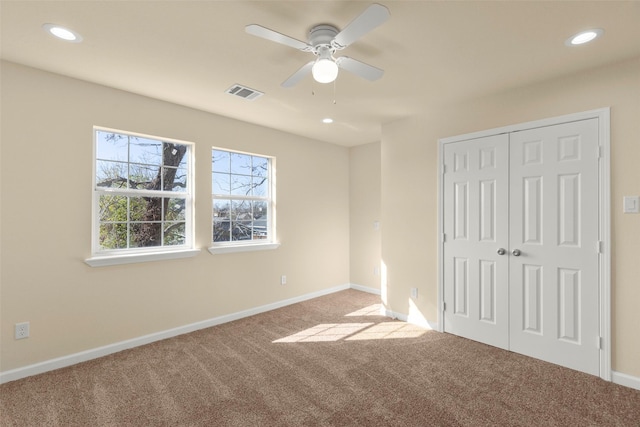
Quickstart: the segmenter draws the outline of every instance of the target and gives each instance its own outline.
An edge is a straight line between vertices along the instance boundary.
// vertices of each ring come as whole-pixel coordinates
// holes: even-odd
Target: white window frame
[[[262,197],[224,194],[215,194],[212,183],[210,205],[211,209],[210,226],[210,238],[211,244],[208,250],[213,255],[218,254],[277,249],[280,245],[276,236],[276,180],[275,176],[276,164],[276,158],[272,156],[256,153],[248,152],[221,147],[211,147],[211,156],[214,150],[227,152],[234,154],[240,154],[264,158],[268,160],[268,170],[267,174],[268,184],[268,193],[267,197]],[[264,201],[267,205],[267,238],[263,240],[246,240],[217,242],[213,242],[214,211],[213,206],[216,199],[233,200]],[[212,168],[210,182],[213,183],[213,170]]]
[[[191,142],[97,126],[93,126],[93,165],[92,188],[92,256],[84,261],[89,265],[93,267],[190,257],[196,255],[201,251],[193,246],[195,241],[194,234],[194,150],[195,144]],[[184,192],[163,191],[165,190],[118,189],[98,187],[96,182],[97,164],[97,132],[104,132],[143,138],[163,142],[179,144],[188,146],[187,171],[187,186]],[[159,246],[140,248],[104,249],[100,248],[99,239],[100,222],[99,217],[99,203],[100,195],[111,194],[132,197],[161,197],[181,198],[185,200],[185,243],[181,245]]]

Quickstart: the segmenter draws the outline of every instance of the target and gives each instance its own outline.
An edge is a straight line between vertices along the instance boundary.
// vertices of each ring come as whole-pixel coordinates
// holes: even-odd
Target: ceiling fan
[[[247,33],[303,51],[313,53],[317,58],[304,65],[280,85],[284,87],[292,87],[311,72],[315,80],[321,83],[329,83],[335,80],[338,74],[338,68],[343,69],[371,81],[379,79],[384,74],[383,70],[346,56],[334,58],[333,54],[337,51],[345,48],[364,35],[388,20],[390,15],[389,11],[385,6],[378,4],[372,4],[340,31],[332,25],[322,24],[314,26],[309,33],[309,42],[304,42],[256,24],[252,24],[245,27]]]

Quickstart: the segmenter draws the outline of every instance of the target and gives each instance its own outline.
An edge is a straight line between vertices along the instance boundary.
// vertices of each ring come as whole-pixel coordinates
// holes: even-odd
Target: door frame
[[[599,377],[611,382],[611,243],[611,210],[610,165],[611,161],[610,150],[610,107],[598,109],[527,122],[439,139],[438,152],[438,164],[440,169],[438,175],[438,228],[439,232],[438,259],[438,331],[444,332],[444,217],[444,145],[452,143],[500,134],[509,133],[594,118],[598,119],[599,160],[598,164],[599,234],[599,248],[593,248],[599,252],[599,314],[600,342],[595,344],[600,346],[600,362]]]

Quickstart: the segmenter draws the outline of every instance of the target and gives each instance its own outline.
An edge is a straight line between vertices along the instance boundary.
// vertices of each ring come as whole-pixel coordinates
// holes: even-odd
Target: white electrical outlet
[[[19,323],[15,324],[15,339],[24,339],[29,337],[29,328],[30,326],[29,322],[21,322],[23,323]]]
[[[380,274],[380,268],[377,266],[375,266],[373,272],[374,276],[379,276]]]
[[[411,297],[415,299],[418,298],[418,288],[411,288]]]
[[[640,213],[640,197],[638,196],[624,196],[623,201],[623,212],[626,213]]]
[[[287,279],[286,275],[282,275],[281,278],[281,285],[286,285],[287,281]]]

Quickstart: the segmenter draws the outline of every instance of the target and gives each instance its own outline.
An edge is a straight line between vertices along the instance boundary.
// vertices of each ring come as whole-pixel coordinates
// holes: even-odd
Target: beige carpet
[[[378,297],[351,289],[238,321],[159,342],[78,365],[0,386],[0,426],[457,426],[640,426],[640,391],[615,385],[594,377],[450,335],[420,329],[376,314]]]

